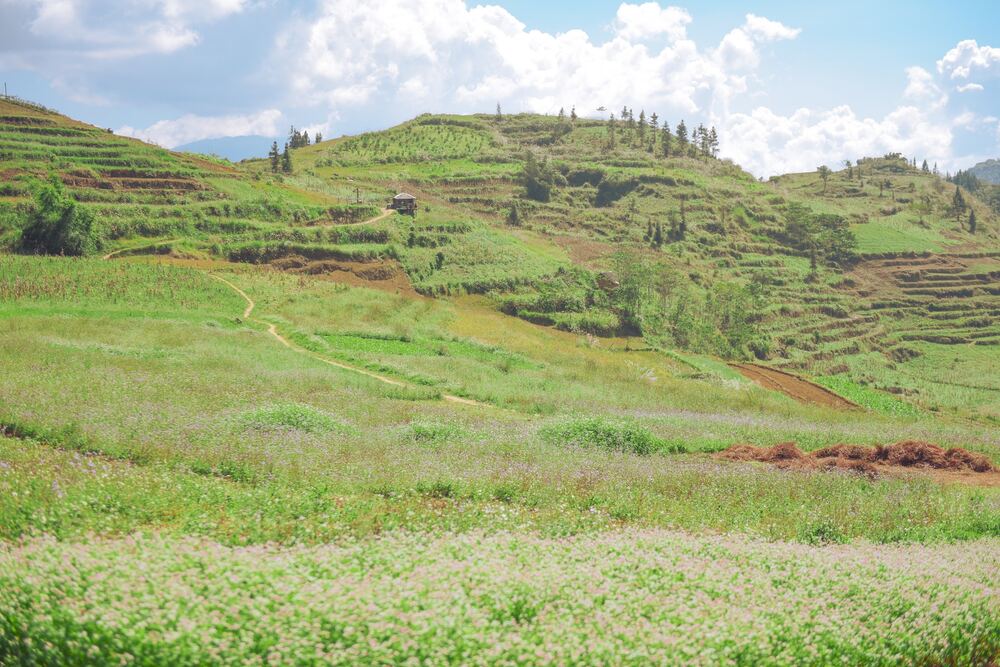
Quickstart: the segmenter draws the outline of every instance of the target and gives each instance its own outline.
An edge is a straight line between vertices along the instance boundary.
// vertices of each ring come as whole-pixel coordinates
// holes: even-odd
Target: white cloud
[[[132,0],[116,3],[81,0],[14,0],[33,11],[24,28],[31,41],[29,48],[40,53],[49,50],[74,58],[121,59],[152,53],[170,53],[196,44],[200,38],[196,28],[201,24],[212,22],[242,11],[248,6],[248,0]],[[67,63],[75,64],[71,58]]]
[[[985,89],[983,85],[976,83],[970,83],[956,87],[956,90],[961,93],[970,92],[981,92]]]
[[[556,34],[530,29],[499,5],[468,7],[463,0],[386,0],[380,3],[357,3],[352,0],[324,0],[316,16],[296,22],[278,39],[275,72],[293,71],[292,84],[294,98],[339,109],[377,103],[416,113],[435,103],[440,110],[465,111],[488,109],[498,100],[511,110],[549,112],[575,104],[582,114],[601,106],[613,107],[623,102],[650,111],[708,115],[714,106],[725,106],[729,99],[747,89],[746,74],[759,64],[758,44],[796,36],[799,31],[761,17],[747,15],[745,24],[728,35],[716,50],[701,50],[685,33],[691,17],[685,10],[652,2],[619,5],[609,40],[599,43],[579,29]]]
[[[656,36],[665,35],[672,42],[686,38],[686,25],[691,22],[690,14],[684,9],[672,6],[663,9],[657,2],[647,2],[642,4],[623,3],[618,8],[614,25],[616,34],[626,40],[640,41]]]
[[[753,14],[747,14],[744,29],[752,36],[756,39],[763,41],[788,40],[794,39],[800,34],[801,30],[788,27],[779,22],[770,20],[764,17],[760,17]]]
[[[988,71],[1000,68],[1000,49],[985,45],[980,47],[976,40],[971,39],[961,41],[953,48],[946,53],[942,59],[937,61],[937,71],[951,79],[969,79],[977,70]]]
[[[251,135],[275,136],[281,134],[280,122],[284,116],[278,109],[267,109],[250,115],[200,116],[189,114],[176,119],[159,121],[144,129],[138,129],[128,126],[124,126],[116,130],[117,134],[134,137],[169,148],[203,139]]]
[[[845,105],[826,111],[801,109],[788,116],[783,116],[763,107],[755,109],[751,114],[732,114],[724,126],[723,137],[729,137],[729,141],[723,144],[724,154],[755,174],[770,175],[794,171],[810,171],[822,164],[839,165],[844,160],[898,151],[906,155],[926,156],[943,162],[951,155],[952,134],[948,124],[935,122],[923,110],[910,106],[900,107],[880,120],[858,117],[850,107]]]

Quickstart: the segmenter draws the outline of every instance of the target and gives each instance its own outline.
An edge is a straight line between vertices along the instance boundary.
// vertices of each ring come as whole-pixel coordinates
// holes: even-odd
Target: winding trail
[[[824,387],[787,372],[768,367],[755,364],[742,363],[744,364],[730,364],[733,368],[749,379],[767,389],[780,392],[800,402],[816,404],[839,409],[858,409],[860,406]]]
[[[377,373],[328,358],[296,345],[286,338],[279,332],[274,324],[250,317],[256,305],[246,292],[230,281],[214,273],[208,273],[209,276],[223,283],[241,296],[247,303],[242,315],[242,319],[265,326],[269,334],[288,349],[335,367],[369,377],[383,383],[399,387],[410,387],[407,383]],[[470,399],[448,394],[442,394],[441,398],[446,401],[460,404],[476,406],[485,406],[486,404]]]

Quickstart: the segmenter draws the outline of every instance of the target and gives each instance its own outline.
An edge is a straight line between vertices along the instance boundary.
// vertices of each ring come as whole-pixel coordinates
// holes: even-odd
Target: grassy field
[[[1000,486],[918,471],[871,475],[726,461],[712,455],[736,442],[769,445],[793,441],[806,451],[841,443],[873,445],[911,439],[970,449],[999,464],[995,220],[983,211],[981,236],[969,238],[945,212],[948,186],[891,158],[864,161],[864,186],[838,172],[825,184],[814,174],[787,175],[765,184],[713,157],[663,156],[626,136],[609,152],[603,123],[532,116],[423,116],[384,133],[342,138],[295,150],[293,175],[273,175],[262,161],[235,166],[170,153],[27,107],[2,107],[0,150],[11,156],[0,223],[11,246],[51,153],[67,190],[109,233],[100,255],[84,258],[0,255],[0,664],[857,664],[988,664],[1000,655]],[[630,288],[618,250],[695,294],[722,300],[717,284],[754,285],[761,334],[771,342],[764,363],[799,371],[862,407],[852,411],[807,404],[749,382],[711,348],[630,331],[616,299]],[[818,265],[780,239],[789,202],[847,218],[868,254],[849,266]],[[548,202],[527,199],[519,180],[529,149],[558,173]],[[394,191],[406,189],[421,198],[415,219],[395,214],[362,225]],[[683,204],[688,236],[656,247],[642,237],[651,221],[667,224]],[[132,161],[145,175],[113,175],[114,161]],[[148,179],[189,184],[174,193]]]

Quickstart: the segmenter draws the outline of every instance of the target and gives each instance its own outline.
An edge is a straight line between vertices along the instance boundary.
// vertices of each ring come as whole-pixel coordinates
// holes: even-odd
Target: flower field
[[[862,544],[818,548],[799,544],[762,542],[733,536],[703,537],[670,531],[639,530],[557,539],[511,534],[428,535],[403,533],[341,545],[224,547],[214,542],[146,536],[65,543],[42,537],[6,546],[0,556],[0,653],[8,664],[582,664],[782,665],[787,664],[982,664],[1000,645],[1000,541],[928,546],[880,546]]]

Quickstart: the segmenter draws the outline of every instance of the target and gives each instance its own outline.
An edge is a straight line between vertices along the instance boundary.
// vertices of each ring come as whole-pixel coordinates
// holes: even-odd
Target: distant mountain
[[[990,159],[979,163],[968,170],[980,180],[994,184],[1000,184],[1000,159]]]
[[[200,140],[175,147],[173,150],[180,152],[189,152],[216,155],[237,162],[244,159],[265,157],[276,138],[257,135],[247,135],[249,136],[228,137]]]

